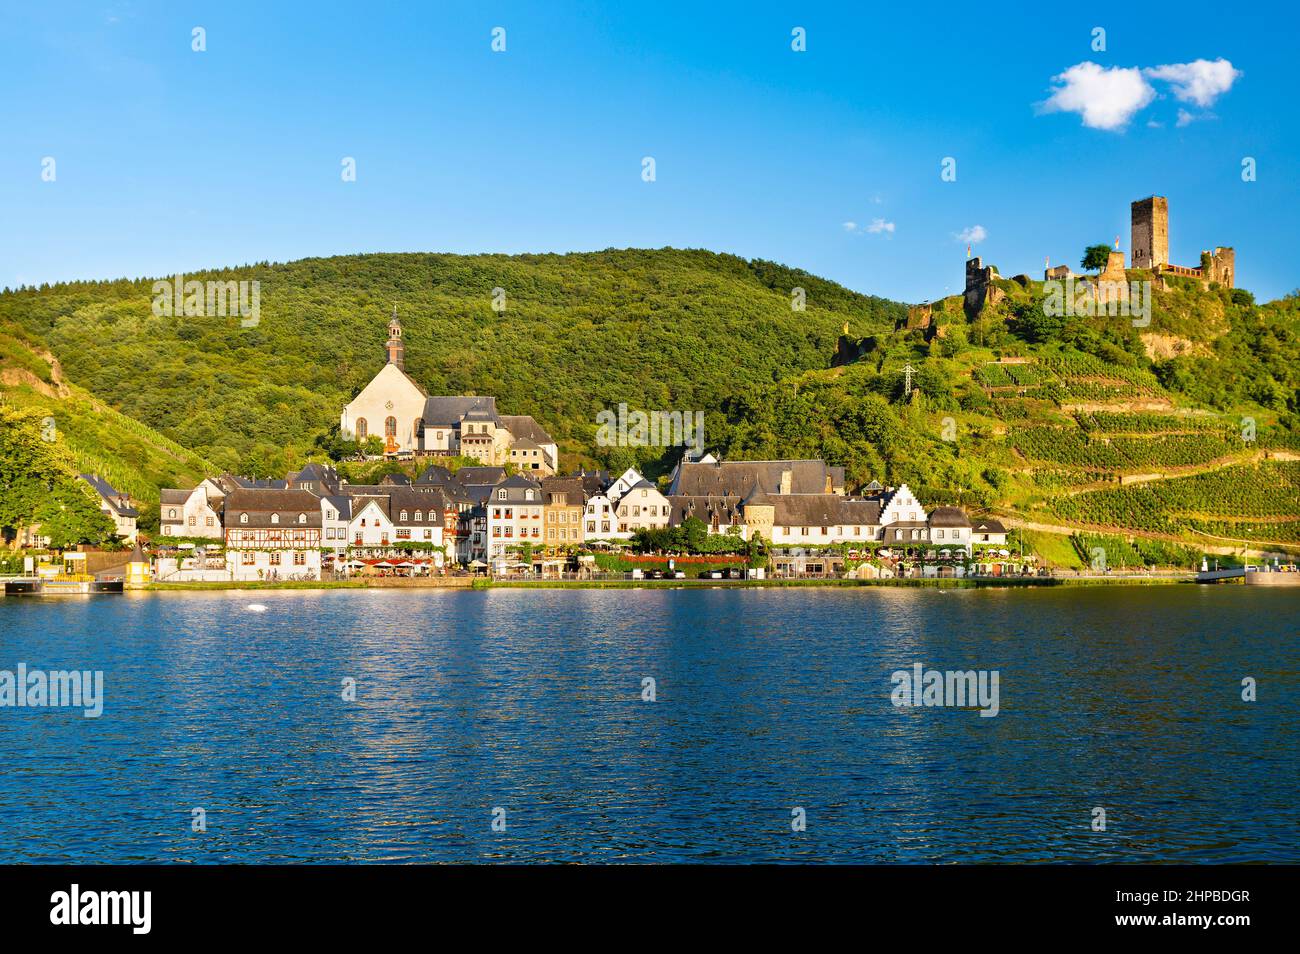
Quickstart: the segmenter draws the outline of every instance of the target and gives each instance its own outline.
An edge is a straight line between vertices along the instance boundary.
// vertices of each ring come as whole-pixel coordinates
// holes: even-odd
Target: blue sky
[[[0,42],[0,286],[81,278],[157,275],[256,261],[373,251],[536,252],[627,247],[702,247],[799,266],[864,292],[918,302],[960,289],[968,234],[985,234],[974,250],[1006,274],[1040,271],[1045,257],[1077,265],[1084,245],[1120,238],[1128,251],[1128,202],[1156,192],[1170,198],[1172,259],[1194,266],[1203,247],[1234,245],[1240,285],[1269,300],[1300,284],[1294,240],[1300,218],[1293,55],[1299,14],[1279,4],[1177,4],[1158,17],[1121,6],[912,4],[495,3],[20,3],[4,0]],[[341,181],[342,158],[356,158],[356,182]],[[943,157],[956,159],[956,181],[941,181]],[[492,29],[505,27],[506,51],[492,52]],[[806,30],[806,52],[791,50],[793,28]],[[206,30],[206,51],[192,51],[193,27]],[[1244,157],[1256,162],[1256,181],[1242,182]],[[655,158],[655,182],[641,179],[645,156]],[[1094,27],[1105,28],[1106,51],[1094,51]],[[44,158],[54,158],[55,181],[42,181]]]

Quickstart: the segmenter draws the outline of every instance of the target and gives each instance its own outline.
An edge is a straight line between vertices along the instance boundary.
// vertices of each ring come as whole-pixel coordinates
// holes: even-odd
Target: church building
[[[344,409],[339,427],[344,438],[363,442],[370,436],[378,436],[384,441],[384,454],[461,456],[474,458],[486,465],[500,466],[509,463],[536,476],[554,475],[558,462],[558,448],[553,440],[530,415],[499,415],[494,396],[431,396],[404,371],[403,331],[394,306],[386,345],[387,363]]]

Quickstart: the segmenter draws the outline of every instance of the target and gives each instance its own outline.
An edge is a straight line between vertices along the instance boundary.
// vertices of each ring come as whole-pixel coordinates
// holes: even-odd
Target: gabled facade
[[[494,564],[507,563],[518,559],[514,549],[525,543],[540,547],[544,541],[544,503],[540,484],[525,475],[515,475],[494,486],[485,503],[487,515],[487,562]]]
[[[160,493],[160,537],[174,537],[224,538],[223,511],[226,492],[216,480],[208,478],[192,489],[161,488]]]

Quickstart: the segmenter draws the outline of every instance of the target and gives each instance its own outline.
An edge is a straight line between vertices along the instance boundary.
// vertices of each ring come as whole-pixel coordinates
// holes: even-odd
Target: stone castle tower
[[[404,345],[402,341],[402,328],[398,319],[396,305],[394,305],[392,317],[388,325],[389,339],[386,344],[387,358],[388,363],[396,365],[399,370],[404,370]]]
[[[1151,269],[1169,264],[1168,202],[1166,197],[1154,196],[1131,202],[1131,267]]]

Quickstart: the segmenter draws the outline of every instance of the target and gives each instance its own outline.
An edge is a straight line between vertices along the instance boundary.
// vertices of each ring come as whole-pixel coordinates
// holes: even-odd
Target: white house
[[[190,490],[167,488],[160,489],[160,535],[166,537],[196,537],[221,538],[223,534],[222,509],[226,494],[219,484],[211,478],[206,478],[196,487]]]

